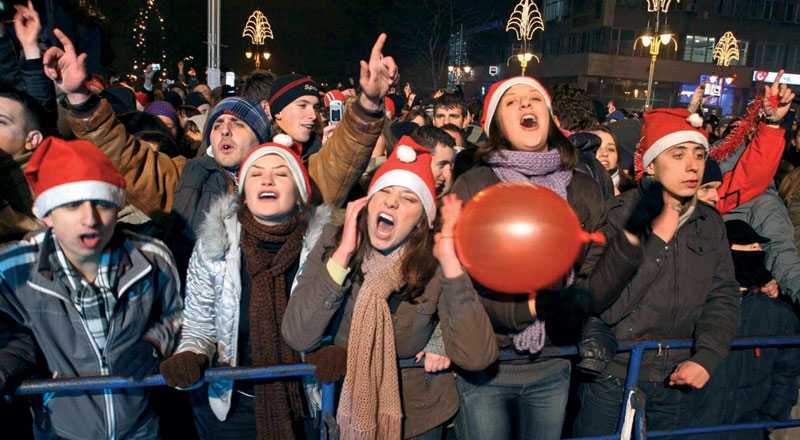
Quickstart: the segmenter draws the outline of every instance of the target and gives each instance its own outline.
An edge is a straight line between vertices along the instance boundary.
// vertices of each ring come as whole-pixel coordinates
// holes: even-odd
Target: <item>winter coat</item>
[[[724,220],[743,220],[752,227],[759,235],[770,238],[770,242],[761,245],[766,253],[766,266],[778,283],[782,292],[796,301],[800,301],[800,257],[793,241],[794,230],[786,208],[774,187],[770,186],[767,190],[750,201],[734,209],[724,216]]]
[[[73,303],[69,293],[55,276],[48,257],[55,251],[50,228],[35,233],[0,253],[0,310],[31,330],[41,349],[49,371],[56,377],[72,377],[106,375],[113,373],[121,356],[145,337],[158,343],[162,357],[170,356],[174,348],[180,327],[183,307],[178,276],[169,250],[160,241],[130,234],[117,229],[111,243],[125,249],[119,267],[118,300],[110,320],[105,350],[99,351],[82,318]],[[149,388],[120,388],[95,391],[56,393],[46,396],[44,416],[50,420],[37,421],[37,426],[51,426],[57,436],[70,439],[123,439],[156,417],[149,408]]]
[[[183,332],[176,352],[190,351],[208,356],[214,367],[236,367],[238,363],[238,337],[242,288],[242,267],[240,242],[241,226],[237,218],[239,204],[233,195],[224,195],[212,203],[205,221],[200,228],[199,235],[189,266],[187,277]],[[209,382],[209,399],[210,407],[219,420],[224,421],[230,408],[234,382],[230,380]],[[319,207],[314,212],[324,216],[326,207]]]
[[[415,304],[402,300],[402,292],[395,293],[388,299],[393,318],[397,359],[411,359],[426,346],[437,322],[440,322],[446,353],[453,364],[468,370],[481,370],[489,366],[499,355],[491,329],[491,325],[466,274],[454,279],[446,279],[439,269]],[[331,278],[323,258],[336,247],[335,238],[338,228],[328,224],[316,245],[309,255],[287,308],[282,325],[282,333],[288,344],[298,351],[309,351],[318,348],[330,325],[334,321],[334,344],[347,349],[353,311],[361,285],[349,277],[342,286]],[[449,373],[429,374],[421,368],[406,368],[401,370],[401,390],[404,418],[404,436],[409,437],[423,433],[441,424],[455,414],[458,407],[458,396],[453,375]]]
[[[629,280],[618,300],[600,316],[611,327],[619,340],[642,339],[694,338],[693,350],[681,349],[650,350],[645,352],[639,376],[640,380],[661,382],[669,376],[680,362],[691,360],[701,365],[711,374],[719,362],[727,356],[731,341],[735,336],[740,312],[738,284],[734,276],[733,264],[723,222],[717,211],[702,203],[697,203],[695,209],[685,224],[679,227],[672,239],[667,244],[654,234],[650,234],[643,244],[644,254],[641,264]],[[609,209],[609,227],[621,231],[641,196],[640,190],[631,190],[617,197]],[[626,378],[630,353],[619,353],[605,370],[618,378]]]
[[[584,246],[574,266],[577,286],[586,288],[594,293],[597,301],[596,312],[600,312],[615,300],[624,285],[621,281],[635,270],[642,252],[639,248],[629,244],[620,231],[611,234],[607,233],[608,244],[593,244]],[[510,302],[508,295],[500,294],[481,289],[481,300],[491,318],[500,348],[509,348],[513,345],[507,333],[521,331],[534,320],[528,308],[527,299],[524,295],[515,295]],[[567,189],[567,201],[576,213],[583,229],[590,232],[599,231],[605,232],[606,224],[605,203],[598,184],[590,177],[576,170]],[[469,171],[455,182],[453,192],[466,203],[477,193],[487,187],[501,182],[489,166],[479,166]]]
[[[692,413],[694,426],[783,421],[788,420],[793,405],[797,403],[797,378],[800,374],[800,350],[796,347],[749,347],[732,349],[729,358],[722,362],[706,386],[698,390]],[[798,334],[798,320],[791,306],[781,299],[772,299],[753,289],[742,294],[742,314],[739,326],[738,336],[793,336]],[[727,439],[725,440],[759,438],[762,429],[718,433],[702,438]]]

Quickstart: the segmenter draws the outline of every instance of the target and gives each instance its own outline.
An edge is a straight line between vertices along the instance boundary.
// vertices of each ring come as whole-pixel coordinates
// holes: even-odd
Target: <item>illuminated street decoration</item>
[[[648,8],[648,12],[659,12],[668,13],[669,7],[671,6],[672,0],[647,0]],[[676,0],[676,4],[680,4],[680,0]]]
[[[506,31],[513,30],[516,35],[518,40],[522,42],[521,52],[515,55],[521,66],[521,73],[524,77],[527,65],[530,60],[534,58],[539,62],[539,57],[532,53],[529,46],[535,31],[538,30],[544,31],[544,23],[538,7],[533,0],[520,0],[520,3],[516,5],[507,23]],[[507,61],[507,65],[514,56],[513,55]]]
[[[132,30],[135,43],[136,51],[133,61],[133,67],[134,71],[141,69],[144,70],[151,63],[162,63],[162,74],[166,74],[166,60],[164,20],[155,4],[155,0],[148,0],[146,7],[140,9]]]
[[[249,17],[243,32],[242,37],[250,37],[252,44],[259,45],[263,45],[266,38],[274,39],[271,27],[265,15],[260,10],[256,10]]]
[[[717,65],[722,66],[729,66],[730,62],[734,59],[738,61],[740,58],[739,46],[737,40],[731,31],[727,31],[719,40],[714,49],[713,54],[713,58],[717,61]]]

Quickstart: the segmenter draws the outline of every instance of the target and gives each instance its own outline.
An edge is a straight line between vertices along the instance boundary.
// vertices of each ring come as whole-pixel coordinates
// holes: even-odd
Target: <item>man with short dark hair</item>
[[[454,148],[455,142],[452,136],[443,130],[429,125],[425,125],[414,129],[410,135],[411,139],[421,146],[431,151],[432,155],[431,164],[431,170],[433,174],[435,187],[436,197],[439,198],[449,193],[452,187],[452,167],[454,159]]]
[[[467,109],[466,105],[461,97],[453,93],[444,93],[434,102],[433,117],[433,126],[440,127],[446,124],[451,123],[463,129],[465,129],[469,122],[467,115]]]

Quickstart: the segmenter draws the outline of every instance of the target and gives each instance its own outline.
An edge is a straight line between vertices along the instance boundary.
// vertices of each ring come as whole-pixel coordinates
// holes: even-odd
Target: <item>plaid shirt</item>
[[[51,256],[51,263],[56,276],[69,292],[73,303],[78,311],[90,332],[93,339],[100,351],[104,350],[107,340],[109,324],[117,300],[116,283],[117,285],[120,255],[119,251],[113,252],[107,248],[103,253],[95,281],[91,283],[78,273],[67,259],[54,234],[52,234],[55,251]]]

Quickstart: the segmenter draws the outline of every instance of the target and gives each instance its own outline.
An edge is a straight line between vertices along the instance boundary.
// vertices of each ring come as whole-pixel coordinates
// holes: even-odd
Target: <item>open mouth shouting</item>
[[[268,200],[266,201],[272,200],[276,200],[278,199],[278,195],[276,192],[272,191],[266,191],[259,193],[258,197],[259,199],[260,200]]]
[[[92,233],[88,234],[80,234],[79,239],[80,244],[86,248],[91,249],[97,247],[100,242],[101,237],[99,233]]]
[[[538,126],[538,122],[535,116],[531,114],[527,114],[522,117],[520,123],[521,126],[526,129],[536,129]]]
[[[388,239],[394,229],[395,223],[394,217],[388,214],[384,213],[380,213],[378,216],[375,232],[376,237],[380,239]]]

